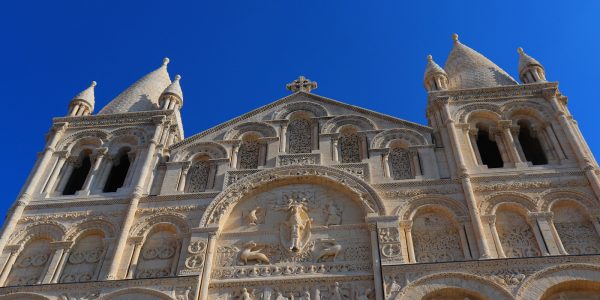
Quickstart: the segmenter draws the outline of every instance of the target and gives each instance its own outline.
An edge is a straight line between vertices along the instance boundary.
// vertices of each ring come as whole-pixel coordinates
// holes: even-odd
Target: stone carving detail
[[[324,205],[324,211],[326,215],[326,219],[325,224],[326,226],[333,225],[340,225],[342,222],[343,207],[339,204],[332,202],[330,202]]]
[[[278,156],[278,166],[303,165],[313,165],[320,164],[320,154],[292,154],[290,155],[282,155]]]
[[[7,280],[6,286],[15,286],[39,284],[42,279],[43,273],[52,253],[48,240],[37,240],[28,244],[18,257]]]
[[[391,175],[394,180],[410,179],[414,177],[412,171],[410,153],[409,151],[401,148],[392,148],[389,153],[389,159],[388,157],[390,167]]]
[[[504,211],[497,214],[496,228],[504,252],[507,257],[527,257],[538,256],[541,254],[538,247],[533,231],[529,224],[518,214],[511,212],[504,212]]]
[[[263,248],[252,241],[251,241],[246,244],[241,252],[240,257],[240,261],[247,265],[249,261],[253,261],[259,263],[269,264],[270,262],[269,258],[262,252]]]
[[[342,249],[342,246],[335,241],[335,239],[321,239],[317,241],[319,241],[321,245],[323,245],[322,249],[318,251],[318,253],[316,257],[316,262],[324,261],[328,260],[335,261],[338,255]]]
[[[526,275],[525,275],[520,272],[516,270],[499,270],[501,271],[497,271],[492,274],[492,279],[498,283],[503,285],[514,286],[519,284],[525,279]]]
[[[171,232],[164,231],[160,231],[153,234],[147,239],[142,248],[136,270],[135,278],[154,278],[171,276],[173,273],[180,242]]]
[[[383,228],[379,228],[378,232],[379,236],[380,246],[380,252],[382,256],[382,260],[386,262],[395,261],[402,261],[402,255],[400,239],[400,233],[398,227],[385,227]]]
[[[311,153],[312,149],[312,130],[311,121],[304,119],[296,119],[289,122],[288,126],[289,148],[288,152],[293,154],[298,153]]]
[[[259,162],[259,155],[261,144],[256,140],[248,140],[250,141],[245,141],[241,143],[239,150],[239,169],[254,169],[258,168]]]
[[[264,223],[265,218],[266,210],[260,207],[255,207],[255,208],[251,210],[248,214],[246,218],[247,225],[254,226]]]
[[[251,170],[236,170],[228,171],[226,175],[225,183],[226,187],[237,182],[242,179],[259,171],[260,170],[249,169]]]
[[[187,185],[187,192],[190,193],[202,192],[206,190],[208,182],[210,170],[210,165],[208,161],[198,161],[191,166],[188,172]]]
[[[90,291],[87,291],[83,292],[72,292],[60,294],[58,299],[61,300],[91,300],[98,299],[100,296],[100,291],[96,291],[88,292]]]
[[[414,218],[412,229],[412,234],[415,256],[417,262],[437,262],[461,260],[465,258],[461,246],[461,243],[458,231],[456,227],[449,219],[438,213],[433,212],[429,212]]]
[[[600,239],[592,223],[588,221],[586,222],[582,221],[580,222],[556,222],[555,227],[562,243],[567,253],[571,255],[588,254],[596,254],[600,253]]]
[[[104,253],[103,237],[96,235],[92,235],[83,238],[75,245],[68,258],[66,266],[60,279],[60,282],[66,283],[91,281],[96,279],[100,261],[103,257]]]
[[[353,163],[349,164],[345,164],[335,165],[333,167],[343,170],[355,176],[364,180],[369,181],[370,175],[369,168],[369,164],[367,163]]]
[[[385,276],[384,279],[384,287],[385,299],[395,299],[396,297],[400,292],[402,288],[401,284],[399,283],[401,282],[399,278],[401,276]]]
[[[360,148],[360,137],[355,133],[350,133],[348,134],[341,134],[339,141],[340,155],[340,159],[341,163],[357,163],[361,161]]]
[[[308,214],[308,208],[302,203],[295,202],[291,198],[287,208],[288,216],[288,220],[280,224],[280,237],[282,245],[294,253],[302,252],[301,251],[307,243],[311,235],[311,228],[312,220]]]
[[[204,259],[206,251],[206,246],[207,248],[206,242],[201,240],[197,240],[190,243],[187,250],[188,256],[184,263],[185,267],[190,271],[184,273],[195,272],[200,271],[204,263]]]

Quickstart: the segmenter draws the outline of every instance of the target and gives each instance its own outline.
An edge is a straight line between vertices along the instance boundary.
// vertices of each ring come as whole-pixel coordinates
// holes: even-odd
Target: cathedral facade
[[[0,239],[0,299],[118,300],[133,299],[165,300],[230,299],[250,300],[481,299],[600,299],[600,185],[598,165],[570,112],[556,82],[547,82],[543,65],[519,49],[518,72],[521,84],[477,51],[461,43],[455,34],[454,44],[443,69],[429,55],[423,82],[428,94],[426,113],[429,125],[418,124],[313,94],[317,84],[302,76],[287,85],[290,95],[197,134],[185,138],[180,113],[184,100],[179,75],[172,82],[165,63],[133,84],[95,114],[94,83],[72,99],[67,116],[54,118],[44,149],[7,216]]]

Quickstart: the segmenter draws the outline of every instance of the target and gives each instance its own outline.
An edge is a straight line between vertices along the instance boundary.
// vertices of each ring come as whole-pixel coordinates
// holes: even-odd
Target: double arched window
[[[504,164],[496,139],[495,134],[492,134],[493,130],[488,124],[482,123],[478,123],[476,126],[477,130],[476,139],[476,144],[478,153],[481,160],[481,163],[485,165],[489,168],[502,168]]]
[[[544,165],[548,163],[548,160],[539,138],[538,138],[537,133],[533,128],[531,122],[528,120],[519,120],[517,123],[519,127],[518,141],[519,141],[521,147],[526,160],[530,162],[534,165]]]
[[[67,165],[67,174],[65,174],[68,178],[62,191],[62,195],[74,195],[77,191],[81,190],[87,178],[91,168],[91,158],[92,150],[86,149],[82,150],[78,156],[71,159],[69,165]]]

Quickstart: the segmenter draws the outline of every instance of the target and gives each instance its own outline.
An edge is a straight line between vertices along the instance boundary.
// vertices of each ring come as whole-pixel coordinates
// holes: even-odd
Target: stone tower
[[[455,34],[454,44],[443,69],[428,55],[424,81],[428,96],[426,113],[430,124],[425,126],[313,94],[318,84],[302,76],[285,86],[292,94],[185,139],[179,111],[184,103],[178,74],[172,82],[167,71],[168,58],[159,68],[143,76],[94,115],[96,82],[73,98],[67,116],[54,119],[45,148],[8,215],[0,240],[0,299],[113,299],[216,299],[269,300],[313,299],[589,299],[600,292],[600,187],[597,164],[567,107],[567,98],[560,93],[556,82],[547,82],[544,66],[519,48],[518,74],[522,84],[481,54],[461,43]]]

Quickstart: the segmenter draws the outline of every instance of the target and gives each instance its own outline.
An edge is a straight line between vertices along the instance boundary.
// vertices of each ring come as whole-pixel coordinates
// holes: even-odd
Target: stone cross
[[[317,88],[317,82],[313,82],[303,76],[299,76],[298,79],[297,79],[290,83],[286,85],[287,89],[293,92],[297,92],[300,91],[310,93],[311,91],[312,90]]]

